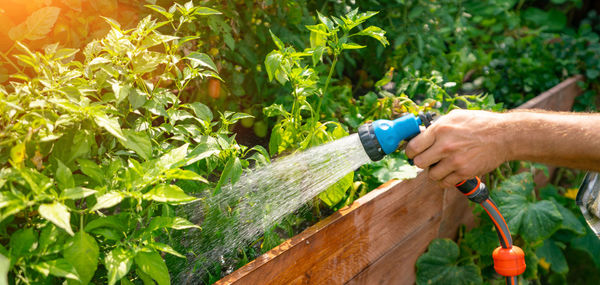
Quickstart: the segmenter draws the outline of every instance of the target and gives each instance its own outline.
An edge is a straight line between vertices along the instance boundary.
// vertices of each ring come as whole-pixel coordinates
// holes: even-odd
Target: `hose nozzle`
[[[393,152],[398,148],[402,141],[408,140],[420,133],[420,129],[419,125],[424,124],[426,127],[430,125],[434,117],[433,113],[420,114],[417,118],[412,113],[393,120],[379,120],[359,126],[358,132],[361,142],[366,153],[372,161],[377,161],[382,159],[385,155]]]

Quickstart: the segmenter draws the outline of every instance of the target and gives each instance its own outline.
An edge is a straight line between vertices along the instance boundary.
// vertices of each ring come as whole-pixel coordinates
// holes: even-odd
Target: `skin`
[[[409,142],[405,151],[407,156],[413,159],[416,166],[428,171],[428,176],[443,187],[451,187],[463,180],[488,173],[506,161],[523,160],[594,171],[600,171],[600,114],[580,113],[566,113],[539,111],[517,111],[501,113],[467,110],[455,110],[438,119],[428,128]]]

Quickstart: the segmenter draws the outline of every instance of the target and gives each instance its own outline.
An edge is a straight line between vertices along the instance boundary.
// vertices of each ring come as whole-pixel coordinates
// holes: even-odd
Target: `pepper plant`
[[[76,50],[50,45],[42,52],[33,52],[23,45],[18,45],[23,53],[17,56],[20,63],[26,66],[24,72],[13,76],[10,85],[0,88],[0,179],[0,227],[2,280],[17,284],[65,279],[70,283],[87,283],[92,279],[112,284],[120,281],[126,285],[135,279],[162,284],[170,284],[169,272],[162,256],[168,254],[183,258],[185,253],[176,251],[168,238],[171,231],[200,229],[183,217],[174,214],[178,205],[195,202],[208,186],[213,171],[226,171],[230,160],[240,168],[248,165],[248,161],[239,159],[248,155],[250,150],[237,144],[228,127],[249,115],[231,112],[221,113],[215,121],[209,108],[200,102],[182,103],[177,96],[193,79],[218,78],[215,65],[208,55],[196,51],[182,57],[181,50],[191,38],[176,36],[180,23],[219,13],[215,10],[189,4],[176,4],[168,11],[163,11],[167,19],[161,22],[146,16],[135,28],[124,30],[114,20],[106,19],[112,28],[106,37],[88,44],[81,54]],[[171,35],[160,34],[156,29],[162,26],[171,26]],[[220,179],[235,179],[230,166],[230,175]],[[253,158],[265,160],[261,153]],[[193,197],[191,189],[199,194]],[[83,61],[74,60],[81,55]]]

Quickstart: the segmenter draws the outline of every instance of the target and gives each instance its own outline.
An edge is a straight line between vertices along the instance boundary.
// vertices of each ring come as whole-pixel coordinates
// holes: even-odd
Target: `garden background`
[[[365,165],[265,231],[260,237],[216,260],[203,257],[204,250],[224,243],[219,226],[236,221],[235,203],[216,206],[207,202],[231,182],[235,185],[245,169],[268,164],[273,159],[348,135],[365,122],[427,111],[445,113],[457,108],[500,110],[513,108],[577,73],[585,76],[584,93],[576,99],[575,111],[596,111],[600,57],[598,4],[593,1],[573,0],[532,1],[526,0],[265,1],[67,0],[6,0],[0,3],[0,152],[0,284],[51,284],[60,283],[129,284],[212,283],[387,181],[413,177],[416,173],[399,151],[381,161]],[[527,257],[527,269],[521,281],[536,284],[591,284],[600,273],[600,241],[589,231],[573,199],[584,172],[559,168],[547,186],[535,188],[531,172],[548,170],[542,165],[511,161],[484,177]],[[433,274],[441,284],[478,283],[498,284],[505,281],[493,271],[491,251],[498,245],[492,223],[483,216],[476,228],[461,231],[455,240],[436,240],[416,264],[417,283],[427,284]],[[431,261],[434,256],[447,256],[443,263]]]

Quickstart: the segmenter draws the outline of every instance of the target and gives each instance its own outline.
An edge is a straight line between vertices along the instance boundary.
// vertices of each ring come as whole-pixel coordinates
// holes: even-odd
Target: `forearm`
[[[588,114],[516,111],[502,114],[506,147],[508,160],[523,160],[539,162],[555,165],[589,170],[600,171],[600,114]]]

